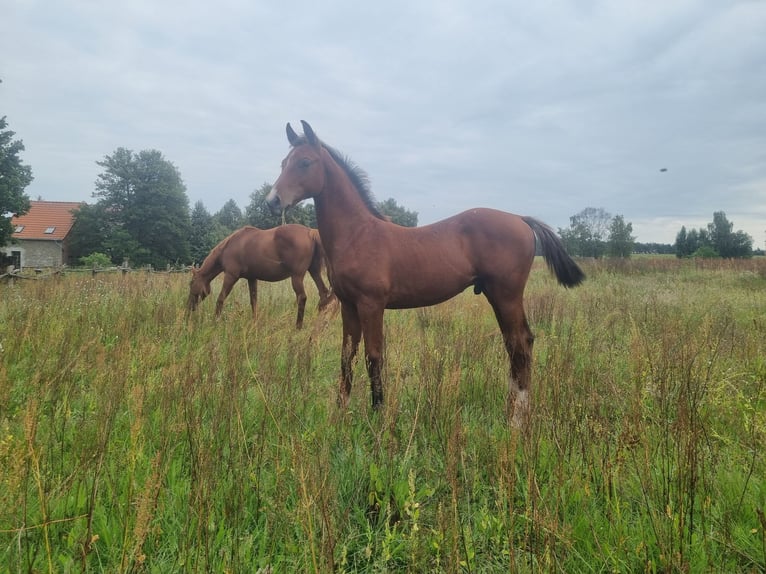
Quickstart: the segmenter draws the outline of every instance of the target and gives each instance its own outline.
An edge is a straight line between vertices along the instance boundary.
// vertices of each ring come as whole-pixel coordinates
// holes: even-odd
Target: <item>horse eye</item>
[[[299,163],[299,166],[304,169],[309,167],[312,163],[312,160],[309,158],[302,158]]]

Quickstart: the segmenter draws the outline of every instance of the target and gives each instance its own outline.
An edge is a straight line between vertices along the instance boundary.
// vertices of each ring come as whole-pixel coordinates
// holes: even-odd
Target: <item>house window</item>
[[[19,233],[23,231],[24,227],[24,225],[17,225],[15,228],[14,234],[15,233]]]
[[[55,226],[50,226],[52,227],[47,227],[44,232],[46,234],[50,234],[54,233],[55,229]]]

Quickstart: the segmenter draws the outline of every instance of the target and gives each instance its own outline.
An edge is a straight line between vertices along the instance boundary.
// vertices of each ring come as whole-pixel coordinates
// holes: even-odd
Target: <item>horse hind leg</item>
[[[372,408],[379,409],[383,406],[384,396],[382,375],[383,359],[383,317],[384,309],[382,305],[378,306],[374,305],[358,309],[365,347],[365,353],[366,365],[371,386]]]
[[[323,266],[322,261],[322,254],[321,247],[315,244],[315,249],[308,271],[317,288],[319,295],[319,302],[318,306],[319,310],[323,310],[333,299],[333,293],[326,285],[322,276],[322,270]]]
[[[361,324],[358,313],[354,307],[347,304],[341,304],[341,310],[342,320],[343,342],[341,354],[341,370],[338,401],[339,407],[346,407],[348,404],[352,385],[353,375],[353,361],[357,353],[362,334]]]
[[[530,398],[532,355],[534,337],[529,325],[524,311],[521,296],[501,301],[493,298],[487,294],[494,311],[501,330],[510,365],[508,401],[509,415],[513,426],[517,428],[526,428],[530,412]]]
[[[307,298],[303,282],[304,276],[302,275],[296,275],[291,278],[292,287],[296,295],[297,310],[296,329],[302,329]]]

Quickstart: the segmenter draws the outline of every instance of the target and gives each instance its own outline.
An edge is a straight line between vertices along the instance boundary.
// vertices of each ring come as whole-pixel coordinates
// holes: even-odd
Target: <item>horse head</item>
[[[196,267],[192,267],[191,272],[190,289],[187,306],[189,311],[194,311],[199,303],[207,297],[210,293],[210,282],[206,280]]]
[[[301,119],[305,135],[299,136],[288,123],[286,127],[287,137],[292,149],[282,162],[282,170],[266,199],[267,204],[273,213],[279,213],[286,208],[291,207],[303,200],[318,195],[324,187],[325,170],[322,159],[322,145],[309,124]]]

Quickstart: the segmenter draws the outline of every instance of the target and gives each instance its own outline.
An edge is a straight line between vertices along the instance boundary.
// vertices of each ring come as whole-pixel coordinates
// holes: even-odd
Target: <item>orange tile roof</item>
[[[58,240],[63,240],[69,232],[74,221],[71,211],[79,208],[84,204],[80,202],[31,201],[30,208],[26,215],[14,217],[10,220],[14,230],[19,226],[24,226],[21,231],[12,233],[13,239]],[[48,228],[52,228],[52,233],[44,233]]]

